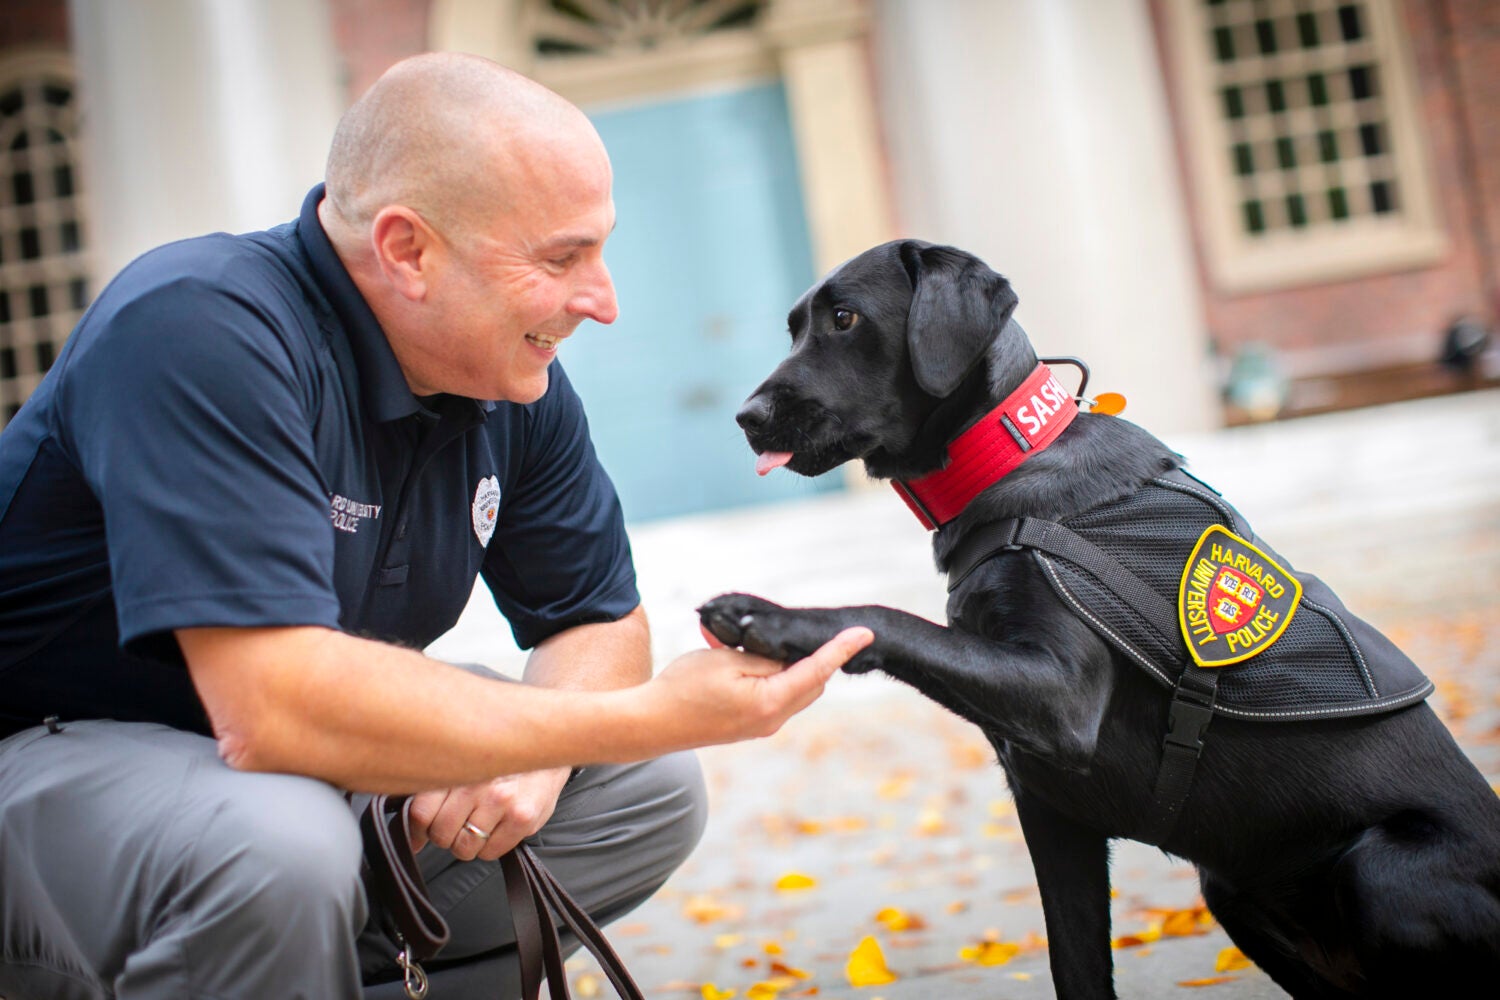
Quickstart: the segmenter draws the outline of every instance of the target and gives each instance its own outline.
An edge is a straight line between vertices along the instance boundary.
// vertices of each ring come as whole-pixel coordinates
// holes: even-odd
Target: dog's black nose
[[[771,409],[770,405],[763,396],[757,394],[749,398],[737,414],[736,421],[746,433],[754,433],[763,429],[769,421],[771,416]]]

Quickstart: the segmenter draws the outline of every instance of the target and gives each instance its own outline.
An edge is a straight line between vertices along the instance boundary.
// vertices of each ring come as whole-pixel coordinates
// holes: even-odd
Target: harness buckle
[[[1204,744],[1204,734],[1214,714],[1210,703],[1206,704],[1179,698],[1172,701],[1169,712],[1169,725],[1163,741],[1191,750],[1195,755],[1201,754]]]

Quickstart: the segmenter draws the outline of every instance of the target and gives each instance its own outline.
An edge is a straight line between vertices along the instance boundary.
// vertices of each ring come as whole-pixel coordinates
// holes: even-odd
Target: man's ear
[[[409,300],[420,301],[425,297],[435,260],[436,234],[419,214],[406,206],[390,205],[380,210],[371,222],[371,242],[378,266],[395,291]]]
[[[924,392],[939,399],[949,396],[984,355],[991,343],[998,337],[1019,301],[1008,281],[972,255],[950,247],[929,245],[913,241],[902,245],[900,254],[913,286],[907,329],[908,349],[917,383]]]

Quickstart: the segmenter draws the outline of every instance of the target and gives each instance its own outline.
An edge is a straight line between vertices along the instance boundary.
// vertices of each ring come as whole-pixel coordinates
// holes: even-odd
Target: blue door
[[[742,401],[782,358],[787,348],[786,313],[814,276],[784,89],[778,83],[590,115],[613,160],[617,227],[605,250],[620,299],[620,318],[611,327],[587,327],[567,345],[561,359],[585,402],[598,452],[621,494],[627,519],[633,521],[765,502],[842,488],[837,473],[809,481],[781,469],[762,479],[754,474],[754,458],[733,418]]]

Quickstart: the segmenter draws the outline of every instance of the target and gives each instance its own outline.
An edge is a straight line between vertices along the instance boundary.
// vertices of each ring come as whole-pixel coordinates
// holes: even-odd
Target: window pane
[[[1359,132],[1362,150],[1365,156],[1371,157],[1380,155],[1383,150],[1379,125],[1372,123],[1367,123],[1360,127]]]
[[[1277,41],[1273,22],[1269,18],[1256,21],[1255,28],[1258,50],[1263,55],[1274,55],[1277,50]]]
[[[1225,114],[1229,119],[1238,119],[1243,117],[1244,113],[1243,99],[1239,87],[1225,87],[1222,92]]]
[[[1327,196],[1330,216],[1335,219],[1348,219],[1349,211],[1346,194],[1343,188],[1335,188],[1327,191]]]
[[[1323,131],[1318,134],[1321,161],[1325,163],[1333,163],[1339,159],[1339,151],[1336,134],[1331,131]]]
[[[1293,194],[1286,198],[1287,215],[1292,226],[1299,228],[1305,227],[1307,223],[1307,216],[1303,196],[1299,194]]]
[[[1282,112],[1286,110],[1286,100],[1284,87],[1280,80],[1269,80],[1265,86],[1267,104],[1272,112]]]
[[[1374,67],[1367,65],[1350,67],[1349,76],[1351,95],[1356,100],[1363,100],[1374,96],[1376,89]]]
[[[1304,48],[1316,48],[1320,43],[1316,14],[1305,12],[1297,15],[1297,25],[1300,42]]]
[[[1219,62],[1232,62],[1235,58],[1235,53],[1232,29],[1225,27],[1217,27],[1213,33],[1216,56]]]
[[[32,175],[29,171],[22,170],[12,175],[12,186],[15,205],[29,205],[35,201],[35,193]]]
[[[1261,204],[1257,201],[1248,201],[1243,204],[1244,220],[1245,227],[1248,232],[1255,234],[1263,232],[1265,228],[1264,219]]]
[[[1278,161],[1282,169],[1287,170],[1294,169],[1297,165],[1295,150],[1295,145],[1292,139],[1288,137],[1281,137],[1276,140],[1276,145]]]
[[[1310,103],[1314,106],[1326,106],[1329,100],[1325,78],[1321,73],[1308,74],[1306,81],[1308,89]]]
[[[1385,214],[1394,211],[1395,207],[1393,186],[1387,181],[1377,181],[1370,184],[1370,191],[1372,207],[1375,212]]]
[[[1252,175],[1255,171],[1253,151],[1251,145],[1247,143],[1238,143],[1234,148],[1235,165],[1236,173],[1242,176]]]
[[[50,314],[47,287],[42,285],[33,285],[27,290],[32,317],[43,317]]]
[[[1364,35],[1359,8],[1355,5],[1351,4],[1340,7],[1338,12],[1341,34],[1344,41],[1351,42],[1359,40]]]
[[[20,232],[21,256],[23,260],[36,260],[42,256],[40,233],[36,227],[24,227]]]

